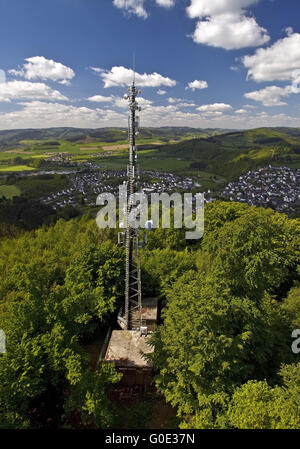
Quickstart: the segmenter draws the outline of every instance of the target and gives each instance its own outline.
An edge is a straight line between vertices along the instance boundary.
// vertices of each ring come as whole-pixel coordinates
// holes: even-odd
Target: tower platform
[[[117,370],[123,374],[123,376],[119,384],[119,388],[126,387],[136,388],[140,391],[146,391],[151,384],[152,380],[152,365],[150,361],[145,358],[145,355],[153,353],[154,348],[149,345],[150,335],[145,336],[140,334],[140,331],[122,330],[113,330],[105,356],[105,361],[115,364]]]
[[[123,330],[113,330],[106,353],[105,360],[109,362],[113,362],[117,368],[151,368],[152,366],[150,362],[145,359],[144,354],[149,354],[153,352],[153,348],[149,344],[150,335],[146,336],[141,336],[139,331]]]

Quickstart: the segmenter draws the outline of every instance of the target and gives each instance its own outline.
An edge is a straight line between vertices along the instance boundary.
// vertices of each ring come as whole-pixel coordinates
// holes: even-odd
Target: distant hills
[[[126,139],[127,137],[127,128],[101,128],[97,129],[62,127],[57,128],[35,129],[26,129],[4,130],[0,131],[0,147],[17,146],[21,140],[43,140],[54,139],[72,142],[81,142],[98,141],[110,143]],[[179,139],[183,137],[189,138],[196,137],[207,137],[221,133],[228,132],[228,130],[218,129],[197,129],[186,127],[162,127],[160,128],[141,128],[139,138],[146,139],[151,139],[156,138],[167,142],[172,139]]]
[[[206,129],[185,127],[168,127],[152,128],[141,128],[138,141],[141,152],[139,158],[141,167],[152,169],[163,169],[180,172],[203,172],[219,175],[228,179],[233,179],[248,171],[268,164],[277,165],[286,165],[292,168],[300,168],[300,128],[279,127],[275,128],[260,128],[249,130]],[[127,141],[127,130],[123,128],[102,128],[96,129],[59,127],[44,129],[25,129],[0,131],[0,150],[3,156],[4,163],[8,163],[8,157],[18,149],[26,152],[31,144],[30,151],[36,151],[35,156],[42,155],[45,150],[49,151],[56,147],[58,151],[69,151],[74,156],[77,150],[82,160],[83,153],[80,148],[80,144],[90,144],[94,142],[111,143],[121,143]],[[106,165],[115,168],[126,167],[126,161],[123,154],[117,154],[105,159]],[[74,148],[78,143],[78,149]],[[84,157],[88,157],[87,151]]]
[[[170,145],[160,147],[159,150],[163,157],[169,157],[178,158],[191,161],[191,168],[196,168],[221,175],[229,178],[233,178],[249,170],[268,164],[281,165],[285,164],[295,168],[300,168],[300,128],[257,128],[259,129],[229,132],[208,137],[186,140]]]
[[[150,139],[157,138],[166,142],[172,139],[193,138],[210,138],[210,142],[220,142],[220,140],[224,143],[224,139],[233,144],[238,144],[238,146],[258,143],[262,144],[265,139],[267,144],[282,141],[286,142],[287,137],[300,139],[300,128],[288,128],[284,127],[272,128],[265,128],[241,131],[218,128],[206,128],[174,127],[161,127],[157,128],[149,127],[140,129],[139,139]],[[123,140],[127,138],[127,128],[100,128],[96,129],[64,127],[56,128],[30,129],[0,130],[0,147],[18,145],[21,140],[45,140],[54,139],[72,142],[82,141],[85,142],[91,141],[112,142]],[[219,135],[225,136],[220,138]]]

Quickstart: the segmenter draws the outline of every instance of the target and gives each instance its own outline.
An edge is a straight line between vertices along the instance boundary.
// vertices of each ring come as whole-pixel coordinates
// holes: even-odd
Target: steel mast
[[[128,90],[130,94],[123,97],[129,101],[129,108],[130,110],[128,132],[129,136],[129,164],[127,170],[128,181],[127,182],[127,192],[129,200],[126,207],[126,221],[125,219],[126,226],[124,235],[125,239],[126,257],[125,292],[125,311],[123,321],[126,330],[140,329],[142,325],[141,312],[142,307],[141,294],[141,276],[139,250],[139,230],[133,227],[128,219],[130,213],[132,209],[132,194],[137,193],[137,182],[136,161],[137,157],[136,140],[136,136],[138,133],[138,119],[136,112],[141,110],[136,101],[136,97],[141,93],[135,86],[135,69],[132,85]]]

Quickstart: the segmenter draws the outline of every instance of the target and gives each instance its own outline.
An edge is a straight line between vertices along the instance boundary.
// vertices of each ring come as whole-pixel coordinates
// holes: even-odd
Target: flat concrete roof
[[[128,367],[151,368],[152,364],[144,358],[143,354],[150,354],[155,350],[149,344],[150,335],[146,336],[140,336],[140,331],[122,330],[113,330],[106,353],[105,358],[106,361],[115,363],[117,367]]]
[[[142,319],[152,321],[156,321],[157,319],[157,314],[158,302],[157,298],[143,298],[142,301],[142,309],[141,311]]]

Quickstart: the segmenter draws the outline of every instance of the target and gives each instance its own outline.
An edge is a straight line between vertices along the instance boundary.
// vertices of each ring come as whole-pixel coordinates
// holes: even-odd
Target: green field
[[[128,151],[128,140],[117,140],[113,142],[100,142],[96,141],[90,142],[70,142],[61,140],[57,141],[49,140],[44,141],[36,140],[21,140],[18,144],[17,148],[0,149],[0,163],[3,162],[2,170],[7,172],[6,168],[11,164],[10,171],[20,171],[13,167],[20,165],[30,167],[37,158],[46,160],[52,156],[61,153],[70,156],[71,160],[78,161],[78,160],[85,161],[90,158],[95,159],[98,155],[101,160],[106,153],[114,153],[117,155],[127,155]],[[158,146],[164,143],[156,139],[139,139],[137,144],[143,146],[150,146],[154,144]]]
[[[233,179],[248,171],[268,164],[277,165],[285,165],[295,168],[300,167],[300,130],[296,128],[264,128],[252,130],[223,133],[211,130],[206,133],[195,130],[180,128],[165,128],[151,129],[145,128],[137,141],[138,149],[138,164],[140,169],[169,171],[182,175],[197,175],[201,171],[212,173],[223,176],[227,179]],[[38,134],[44,134],[49,136],[45,139],[20,139],[15,146],[1,150],[1,138],[0,145],[0,171],[5,172],[12,172],[35,169],[40,158],[42,163],[41,167],[50,169],[57,168],[54,162],[48,160],[51,155],[63,153],[68,156],[71,161],[83,163],[89,161],[93,162],[105,169],[117,170],[126,169],[128,161],[128,142],[125,138],[128,134],[123,130],[111,129],[95,131],[87,130],[83,140],[82,135],[86,130],[71,130],[59,131],[55,129],[52,137],[49,131],[41,130]],[[62,139],[72,136],[72,141]],[[78,138],[73,137],[77,132]]]
[[[0,171],[3,172],[15,172],[30,171],[34,170],[34,168],[24,165],[1,165],[0,167]]]

